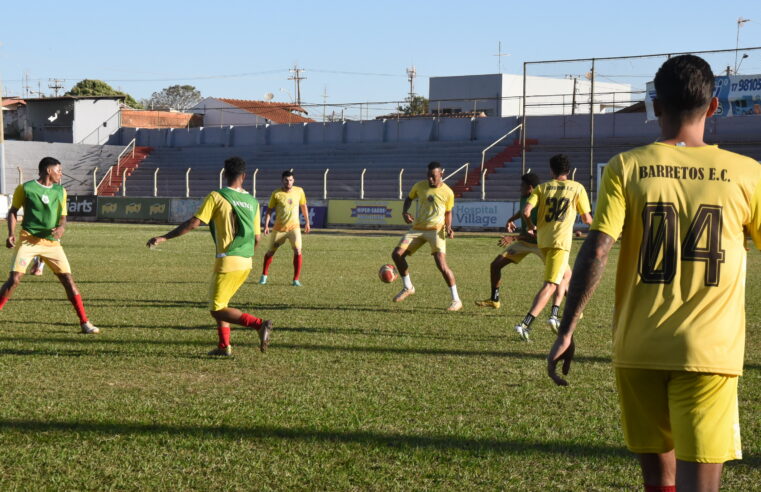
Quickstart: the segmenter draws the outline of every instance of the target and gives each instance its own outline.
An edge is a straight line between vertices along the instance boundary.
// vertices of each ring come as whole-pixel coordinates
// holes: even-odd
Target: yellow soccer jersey
[[[615,293],[613,362],[616,367],[691,371],[736,375],[742,373],[745,327],[745,297],[746,251],[744,247],[744,229],[749,232],[757,247],[761,248],[761,165],[752,159],[711,146],[683,147],[654,143],[612,157],[605,169],[592,228],[615,238],[622,234]]]
[[[444,224],[444,217],[446,212],[451,211],[454,206],[454,194],[450,187],[443,182],[439,188],[431,187],[428,181],[424,180],[416,183],[412,188],[408,196],[410,200],[418,199],[418,204],[412,229],[419,230],[437,230],[442,228]]]
[[[286,192],[280,188],[274,191],[271,195],[268,206],[268,210],[274,210],[276,215],[275,219],[274,230],[286,232],[295,229],[300,228],[299,209],[299,205],[306,205],[306,198],[303,189],[297,186],[293,186],[289,192]]]
[[[213,191],[206,197],[194,216],[206,224],[214,224],[216,248],[216,254],[219,255],[225,253],[235,237],[236,229],[236,221],[233,215],[233,209],[229,202],[218,192]],[[257,206],[257,213],[254,219],[254,235],[260,235],[260,225],[261,219],[259,209]],[[232,257],[228,258],[240,258],[251,262],[251,258]]]
[[[554,179],[541,184],[534,189],[527,202],[538,208],[537,217],[537,243],[540,248],[552,248],[570,251],[572,242],[573,228],[577,213],[582,214],[589,213],[591,209],[586,191],[580,183],[570,180],[559,181]]]

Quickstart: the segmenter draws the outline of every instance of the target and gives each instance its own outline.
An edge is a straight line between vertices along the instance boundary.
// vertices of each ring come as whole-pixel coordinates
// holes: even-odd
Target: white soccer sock
[[[453,301],[459,301],[460,299],[458,294],[457,287],[458,286],[454,285],[450,287],[452,298]]]
[[[405,289],[412,289],[413,287],[409,273],[408,275],[402,276],[402,278],[403,284]]]

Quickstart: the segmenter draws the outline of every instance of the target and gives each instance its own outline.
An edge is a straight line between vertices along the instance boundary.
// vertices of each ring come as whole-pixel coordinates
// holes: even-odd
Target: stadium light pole
[[[746,23],[751,21],[751,19],[747,19],[740,16],[737,21],[736,47],[735,53],[734,74],[737,74],[738,66],[738,62],[739,40],[740,28]]]

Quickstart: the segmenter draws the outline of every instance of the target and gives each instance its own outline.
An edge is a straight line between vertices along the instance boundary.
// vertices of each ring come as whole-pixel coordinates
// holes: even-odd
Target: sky
[[[50,93],[49,78],[63,79],[64,92],[83,78],[100,79],[140,100],[173,84],[191,84],[205,96],[260,100],[272,92],[275,101],[293,101],[296,93],[289,68],[302,67],[301,100],[311,115],[319,117],[325,109],[369,116],[391,112],[396,104],[379,104],[403,100],[409,92],[406,68],[416,67],[415,93],[428,96],[428,77],[492,73],[522,73],[524,61],[609,57],[736,48],[739,17],[751,19],[740,28],[740,47],[761,47],[761,2],[655,1],[622,2],[602,1],[482,1],[418,0],[348,1],[340,0],[272,2],[227,0],[221,1],[134,0],[129,2],[43,1],[3,3],[0,36],[0,76],[4,82],[3,95],[22,95],[22,78],[27,72],[32,90]],[[600,80],[629,83],[640,90],[662,62],[663,57],[598,63],[595,68]],[[529,65],[529,74],[557,76],[584,75],[592,65],[587,62]],[[735,63],[735,52],[706,56],[716,73]],[[742,61],[740,74],[761,73],[761,49]],[[499,42],[506,56],[496,57]]]

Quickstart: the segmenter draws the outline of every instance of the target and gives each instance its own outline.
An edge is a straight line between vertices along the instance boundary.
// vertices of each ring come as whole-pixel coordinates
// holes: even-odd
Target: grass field
[[[291,253],[283,248],[272,265],[270,286],[257,286],[262,251],[257,251],[253,276],[233,300],[233,305],[276,322],[270,351],[259,354],[255,331],[233,330],[234,358],[219,360],[204,355],[216,344],[216,332],[207,311],[207,286],[213,261],[211,240],[207,232],[196,232],[148,251],[144,241],[170,227],[73,223],[68,229],[64,244],[91,319],[104,330],[100,336],[80,336],[74,312],[53,275],[26,278],[0,316],[0,490],[209,490],[426,490],[639,490],[641,481],[635,461],[624,447],[609,356],[613,282],[618,249],[577,333],[577,353],[568,388],[556,388],[546,376],[544,358],[553,338],[542,317],[535,323],[533,343],[521,343],[511,328],[525,313],[540,282],[538,262],[533,258],[507,268],[502,310],[479,310],[472,302],[488,295],[488,264],[497,253],[496,236],[465,236],[448,242],[449,257],[465,307],[460,313],[446,313],[450,294],[425,249],[410,261],[417,294],[398,306],[389,301],[401,284],[383,285],[375,275],[398,240],[398,234],[347,235],[316,233],[305,238],[303,288],[290,287]],[[761,253],[749,253],[747,366],[739,388],[745,459],[725,466],[724,490],[761,490]],[[11,250],[0,251],[0,264],[9,265]]]

